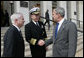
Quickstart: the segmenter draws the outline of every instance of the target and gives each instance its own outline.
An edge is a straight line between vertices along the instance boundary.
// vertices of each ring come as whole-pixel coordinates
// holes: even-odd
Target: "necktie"
[[[36,22],[36,25],[39,26],[38,22]]]
[[[56,23],[55,35],[55,39],[56,39],[58,28],[59,23]]]
[[[22,36],[22,34],[21,30],[19,31],[21,36]]]

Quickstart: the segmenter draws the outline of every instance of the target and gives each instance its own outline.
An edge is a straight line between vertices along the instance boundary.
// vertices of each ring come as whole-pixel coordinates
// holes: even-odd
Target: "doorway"
[[[9,27],[11,24],[10,15],[11,17],[11,8],[10,1],[1,1],[1,27]],[[12,8],[13,8],[13,7],[12,6]]]

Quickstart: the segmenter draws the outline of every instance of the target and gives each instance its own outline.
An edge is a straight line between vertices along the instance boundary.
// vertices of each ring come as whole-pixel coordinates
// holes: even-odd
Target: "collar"
[[[14,24],[12,25],[16,27],[19,32],[20,30],[20,28]]]
[[[57,23],[62,24],[64,20],[64,17],[62,20]]]
[[[33,19],[32,21],[36,26],[36,23]]]

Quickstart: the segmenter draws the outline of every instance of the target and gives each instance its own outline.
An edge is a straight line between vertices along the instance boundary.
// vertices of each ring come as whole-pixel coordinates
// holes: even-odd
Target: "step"
[[[1,34],[6,32],[7,31],[9,27],[1,27]]]
[[[75,57],[83,57],[83,49],[81,50],[75,54]]]
[[[77,45],[81,44],[82,42],[83,44],[83,39],[81,38],[77,40]]]
[[[46,57],[52,57],[52,48],[51,50],[46,52]]]
[[[1,41],[3,41],[3,37],[1,37]]]
[[[3,54],[3,52],[1,52],[1,57]]]
[[[2,40],[1,42],[1,46],[3,46],[4,42]]]
[[[53,32],[53,30],[46,30],[46,32]]]
[[[5,34],[7,30],[1,30],[1,34]]]
[[[77,56],[82,57],[83,57],[83,48],[82,51],[81,49],[79,53],[78,51],[79,55]]]
[[[27,51],[29,52],[25,52],[25,57],[33,57],[31,55],[31,51]]]
[[[30,55],[31,55],[30,48],[26,49],[25,50],[25,56]]]
[[[50,32],[46,34],[49,36],[53,35],[53,32]],[[23,37],[25,37],[25,33],[23,31],[22,33]],[[84,34],[81,33],[79,34],[78,35],[78,36],[82,36]],[[4,35],[4,33],[2,33],[1,36],[2,38]]]
[[[50,36],[54,35],[52,34],[48,34],[47,37]]]
[[[78,40],[77,44],[81,44],[83,41],[82,37],[83,38],[82,36],[78,38]],[[29,45],[29,43],[25,41],[23,42],[25,42],[25,46]],[[1,41],[1,46],[3,46],[3,41]],[[50,37],[46,38],[49,39],[49,38]]]
[[[78,39],[77,45],[83,43],[83,39],[81,38],[82,39]],[[29,43],[25,41],[25,46],[29,46]],[[1,43],[1,47],[3,46],[3,40]],[[3,48],[1,48],[1,49],[2,49]]]
[[[79,33],[78,36],[79,38],[79,36],[83,36],[83,33]]]
[[[83,39],[83,36],[81,36],[76,39],[80,40],[78,39]],[[47,39],[51,38],[51,35],[48,35]],[[3,37],[1,37],[1,41],[3,41]],[[25,38],[24,39],[25,41]]]
[[[30,51],[30,49],[29,45],[27,46],[25,46],[25,51],[27,51],[25,52]]]
[[[78,34],[82,32],[77,31]]]
[[[83,33],[78,32],[78,36],[77,40],[78,38],[77,47],[77,52],[75,53],[79,53],[79,52],[83,54],[83,53],[79,51],[83,50]],[[25,41],[25,47],[26,45],[25,49],[26,53],[25,51],[26,56],[24,57],[31,57],[30,50],[29,51],[30,47],[29,49],[29,44]],[[2,32],[1,37],[1,56],[3,52],[3,38],[4,34],[2,33],[5,33],[5,31],[7,29],[3,29],[4,31],[2,31],[4,32],[0,31]],[[51,54],[52,49],[51,45],[48,49],[49,49],[47,52],[47,58],[49,56],[50,57],[52,53]],[[49,34],[48,37],[49,38],[51,38],[51,36],[53,32],[48,32],[50,31],[46,32]],[[23,37],[25,37],[24,32],[25,31],[21,29],[23,32],[22,31]],[[25,40],[25,38],[23,39]],[[80,54],[79,56],[81,56]],[[28,55],[28,53],[29,53],[29,54]]]
[[[83,39],[83,36],[80,36],[76,39],[78,40],[79,39]]]
[[[5,34],[3,33],[2,32],[1,37],[4,37]]]
[[[78,34],[82,32],[77,32]]]
[[[52,54],[52,49],[51,48],[48,48],[48,49],[51,49],[46,52],[46,57],[51,57]],[[31,53],[30,53],[30,49],[28,50],[27,51],[25,50],[25,55],[26,57],[29,57],[29,55],[31,55]],[[81,52],[77,50],[77,52],[76,53]],[[1,55],[3,54],[3,52],[1,52]],[[82,45],[80,46],[81,47]],[[78,48],[77,48],[78,49]],[[79,49],[80,50],[80,49]],[[81,54],[82,54],[82,53]],[[28,55],[28,56],[27,55]],[[30,56],[31,57],[31,56]]]
[[[79,30],[83,31],[83,28],[76,28]]]
[[[25,57],[32,57],[30,53],[29,55],[25,55]]]
[[[52,57],[52,45],[54,44],[52,44],[47,47],[48,49],[46,52],[46,57]]]
[[[25,44],[25,50],[29,49],[30,48],[28,44]],[[1,53],[3,50],[3,45],[1,45]]]
[[[6,30],[10,27],[1,27],[1,30]]]
[[[82,48],[83,50],[83,43],[77,46],[77,50],[75,51],[79,52]]]
[[[1,52],[3,52],[3,50],[4,46],[1,46]]]
[[[1,31],[1,37],[3,37],[6,31],[4,30],[5,31]],[[52,31],[48,31],[47,33],[46,31],[47,35],[49,34],[53,34],[53,32]],[[22,33],[23,37],[25,37],[25,34],[23,30]],[[78,36],[83,35],[83,33],[79,33]]]
[[[52,36],[52,34],[50,34],[46,36],[48,37],[46,38],[51,38]],[[78,39],[83,38],[83,35],[82,35],[77,38]],[[1,37],[1,41],[3,41],[3,37]],[[25,35],[22,37],[25,38]],[[25,39],[24,38],[24,40],[25,40]]]
[[[53,34],[53,31],[49,32],[48,30],[46,33],[47,34]]]
[[[1,32],[2,30],[6,30],[10,27],[1,27]],[[24,25],[23,27],[20,28],[23,32],[25,29]],[[48,30],[48,27],[45,27],[46,30]],[[52,27],[49,29],[52,30],[54,28]]]

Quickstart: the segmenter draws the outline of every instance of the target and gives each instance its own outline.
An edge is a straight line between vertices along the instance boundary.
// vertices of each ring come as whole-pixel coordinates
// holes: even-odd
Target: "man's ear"
[[[19,21],[17,20],[19,19],[15,19],[15,22]]]
[[[31,18],[33,18],[33,15],[30,15]]]
[[[58,14],[59,17],[62,15]]]

